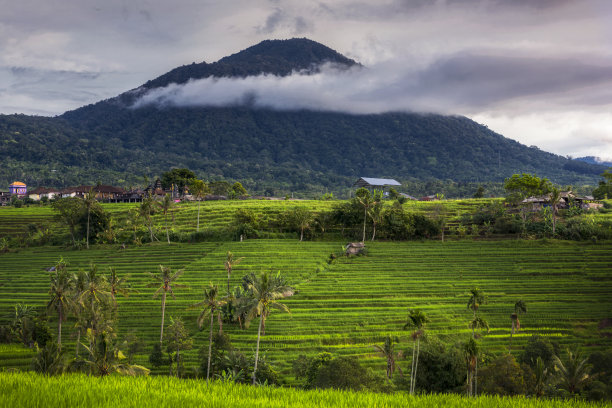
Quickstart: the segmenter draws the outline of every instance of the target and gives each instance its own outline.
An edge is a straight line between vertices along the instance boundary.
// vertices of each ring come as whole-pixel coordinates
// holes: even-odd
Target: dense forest
[[[199,177],[208,180],[239,180],[251,191],[261,194],[286,194],[292,192],[344,192],[359,177],[386,177],[404,181],[413,180],[478,184],[488,182],[500,182],[513,173],[536,173],[560,184],[595,184],[606,167],[557,156],[506,138],[465,117],[409,113],[393,113],[360,115],[314,111],[276,111],[243,106],[216,108],[131,107],[134,97],[145,89],[211,76],[244,76],[262,73],[286,75],[295,70],[315,70],[321,63],[328,62],[348,67],[357,63],[322,45],[306,39],[267,41],[212,64],[202,63],[180,67],[120,96],[75,110],[54,118],[13,115],[0,115],[0,151],[4,164],[0,170],[0,186],[18,179],[32,185],[58,186],[99,182],[127,186],[142,183],[143,175],[154,177],[171,167],[186,167],[196,171]]]

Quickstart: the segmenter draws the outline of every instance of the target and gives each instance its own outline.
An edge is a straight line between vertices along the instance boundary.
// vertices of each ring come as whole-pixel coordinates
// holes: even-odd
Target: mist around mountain
[[[139,98],[152,90],[204,79],[257,77],[263,75],[286,77],[298,72],[302,75],[314,75],[324,66],[333,66],[336,71],[366,68],[323,45],[307,39],[266,41],[213,63],[195,63],[177,68],[117,97],[86,106],[53,118],[18,115],[0,115],[0,153],[4,159],[0,174],[1,186],[18,179],[32,185],[56,186],[99,182],[126,186],[142,184],[143,176],[154,177],[173,167],[188,167],[204,180],[240,180],[252,193],[283,194],[294,192],[346,191],[358,177],[384,177],[405,181],[475,183],[500,182],[515,173],[533,173],[559,184],[595,184],[606,166],[570,159],[525,146],[465,117],[433,114],[390,112],[378,114],[360,114],[300,109],[269,109],[254,105],[247,97],[226,106],[179,106],[150,104],[134,107]]]

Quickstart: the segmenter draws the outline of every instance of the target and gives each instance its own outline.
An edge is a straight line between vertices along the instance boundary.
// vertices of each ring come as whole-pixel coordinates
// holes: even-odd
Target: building
[[[27,193],[27,188],[26,184],[18,181],[16,181],[9,185],[9,193],[12,194],[20,196],[25,196]]]
[[[28,193],[29,198],[35,201],[38,201],[45,197],[50,200],[56,197],[61,195],[60,189],[48,188],[42,187],[38,187]]]
[[[373,178],[362,177],[355,182],[353,186],[358,187],[363,187],[369,189],[379,189],[384,190],[385,187],[401,186],[401,184],[395,180],[391,179]]]

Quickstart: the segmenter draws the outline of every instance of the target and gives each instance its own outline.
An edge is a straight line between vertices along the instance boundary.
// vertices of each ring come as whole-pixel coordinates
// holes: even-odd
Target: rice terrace
[[[559,355],[559,365],[573,353],[607,359],[612,348],[612,276],[609,211],[590,212],[557,221],[557,240],[538,233],[547,220],[530,214],[532,233],[508,233],[478,221],[484,213],[506,211],[500,199],[445,200],[433,202],[379,200],[382,214],[375,240],[371,216],[365,219],[365,252],[349,257],[343,252],[348,238],[362,239],[364,223],[358,197],[348,200],[253,200],[184,202],[172,205],[170,222],[161,205],[151,212],[150,224],[143,211],[135,224],[133,214],[147,203],[94,204],[111,220],[87,249],[82,239],[72,246],[67,226],[57,214],[57,204],[0,208],[3,252],[0,256],[0,305],[3,341],[11,341],[0,348],[3,393],[18,399],[9,383],[17,381],[21,387],[42,387],[44,380],[35,376],[19,377],[18,371],[109,373],[146,373],[155,376],[214,379],[217,392],[226,393],[223,383],[251,383],[253,352],[259,351],[256,383],[303,388],[342,388],[390,392],[444,392],[513,395],[519,387],[525,395],[567,392],[557,386],[553,357]],[[249,314],[247,297],[256,280],[264,277],[291,288],[289,293],[270,298],[270,303],[282,303],[284,308],[266,308],[264,326],[259,313]],[[50,281],[56,284],[61,271],[83,287],[64,310],[61,353],[57,354],[58,308],[50,303]],[[160,288],[152,278],[164,270],[177,276],[164,304],[165,329],[160,343]],[[561,239],[576,222],[594,226],[587,240]],[[521,378],[509,386],[492,374],[500,363]],[[380,394],[368,394],[370,406],[406,403]],[[532,356],[549,359],[548,375],[538,380]],[[476,343],[479,372],[470,372],[468,340]],[[397,232],[389,215],[401,214],[412,229]],[[115,355],[100,366],[100,356],[93,348],[102,343]],[[415,311],[427,318],[417,326],[408,324]],[[216,307],[206,303],[213,286],[217,297]],[[415,346],[418,340],[419,362],[413,381]],[[190,307],[204,300],[205,319],[198,318],[203,309]],[[344,401],[348,393],[324,397]],[[439,404],[414,397],[414,404]],[[157,240],[147,243],[150,225]],[[87,288],[95,286],[97,295],[89,297]],[[71,405],[70,400],[55,396],[57,402]],[[352,378],[334,378],[342,370]],[[593,385],[580,383],[585,393]],[[208,367],[209,342],[213,360]],[[92,381],[75,377],[66,381]],[[519,222],[519,215],[505,215]],[[527,307],[517,310],[519,300]],[[239,399],[235,407],[248,403]],[[47,346],[33,344],[42,340]]]

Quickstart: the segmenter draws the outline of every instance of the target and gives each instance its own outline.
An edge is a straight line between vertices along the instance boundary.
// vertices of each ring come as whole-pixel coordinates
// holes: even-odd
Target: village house
[[[15,181],[9,185],[9,193],[13,195],[17,195],[18,197],[22,197],[26,195],[27,193],[27,187],[25,183],[17,181]]]
[[[560,199],[557,205],[557,209],[566,209],[575,206],[579,208],[587,210],[600,208],[603,204],[593,199],[593,197],[581,197],[576,195],[571,191],[560,192]],[[529,197],[523,200],[522,203],[527,206],[529,211],[536,212],[546,207],[550,207],[550,200],[551,194],[547,194],[540,196],[535,196]]]

